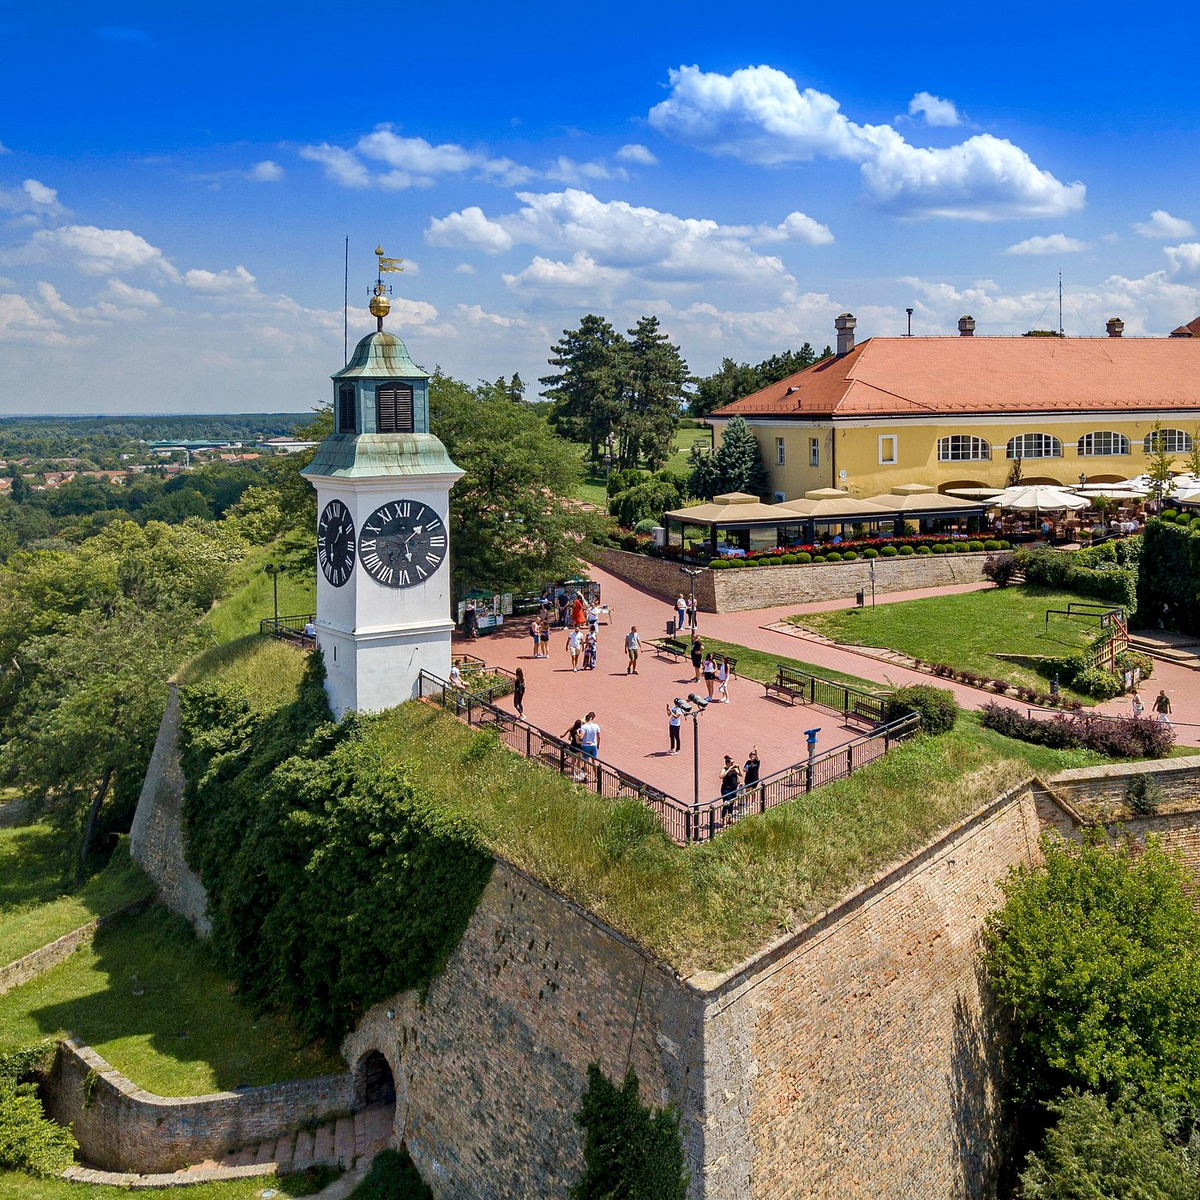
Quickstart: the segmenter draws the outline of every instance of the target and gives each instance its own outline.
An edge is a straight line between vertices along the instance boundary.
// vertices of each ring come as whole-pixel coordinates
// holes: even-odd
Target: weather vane
[[[382,331],[384,318],[390,310],[390,301],[386,298],[392,294],[392,286],[382,284],[382,273],[403,272],[403,259],[385,257],[381,245],[374,250],[378,260],[376,281],[370,292],[371,298],[368,309],[377,319],[377,330]]]

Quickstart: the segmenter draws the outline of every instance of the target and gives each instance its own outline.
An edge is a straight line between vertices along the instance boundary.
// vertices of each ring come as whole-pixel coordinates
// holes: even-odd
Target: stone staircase
[[[312,1129],[290,1133],[278,1138],[247,1146],[236,1152],[197,1163],[175,1174],[178,1179],[223,1168],[276,1165],[280,1171],[298,1170],[317,1164],[339,1166],[347,1170],[364,1163],[391,1143],[394,1112],[394,1104],[384,1104],[365,1109]]]
[[[1171,663],[1194,670],[1200,670],[1200,641],[1187,635],[1163,631],[1141,630],[1130,635],[1130,648],[1162,661]]]

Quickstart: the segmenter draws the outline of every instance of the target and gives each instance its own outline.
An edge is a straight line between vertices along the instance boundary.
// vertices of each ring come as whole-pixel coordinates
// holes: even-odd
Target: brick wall
[[[350,1073],[197,1097],[158,1097],[139,1088],[88,1047],[72,1037],[61,1044],[52,1073],[44,1088],[48,1112],[61,1123],[70,1123],[85,1162],[103,1169],[144,1173],[165,1172],[259,1142],[350,1111],[355,1093]]]
[[[1116,808],[1123,808],[1130,781],[1139,775],[1152,776],[1165,801],[1184,801],[1195,800],[1200,808],[1200,755],[1169,759],[1105,765],[1059,772],[1048,781],[1054,793],[1072,804],[1087,801]]]
[[[186,918],[200,937],[207,937],[211,927],[207,913],[207,895],[199,878],[186,863],[182,808],[185,780],[179,759],[180,706],[177,685],[171,684],[169,696],[130,831],[130,851],[133,859],[155,883],[160,900],[171,910]]]
[[[852,597],[860,588],[870,591],[870,567],[865,559],[846,563],[761,567],[704,572],[696,578],[696,600],[702,611],[724,613],[795,603],[800,604]],[[875,588],[877,594],[981,581],[987,553],[916,555],[875,560]],[[592,545],[586,551],[600,567],[655,594],[673,600],[687,581],[674,562]]]

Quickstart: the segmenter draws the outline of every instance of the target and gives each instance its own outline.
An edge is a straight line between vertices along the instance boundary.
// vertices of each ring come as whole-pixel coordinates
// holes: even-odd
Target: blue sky
[[[299,410],[323,400],[342,356],[342,238],[351,237],[351,341],[371,327],[364,308],[376,244],[409,261],[388,327],[404,336],[416,360],[469,380],[519,372],[536,389],[552,340],[590,310],[623,327],[656,312],[698,374],[714,370],[723,355],[754,361],[785,348],[832,341],[832,317],[853,310],[862,336],[901,333],[911,305],[916,333],[950,333],[963,313],[975,315],[979,334],[1014,334],[1055,324],[1057,272],[1064,272],[1066,332],[1098,335],[1113,314],[1134,334],[1158,335],[1200,314],[1200,93],[1194,28],[1115,6],[688,4],[378,6],[74,4],[0,5],[0,413]]]

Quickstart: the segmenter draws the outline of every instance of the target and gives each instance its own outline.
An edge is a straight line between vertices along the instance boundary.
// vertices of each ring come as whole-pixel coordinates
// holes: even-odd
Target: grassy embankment
[[[930,663],[943,663],[984,676],[1047,691],[1049,681],[1032,668],[997,656],[1001,654],[1058,657],[1080,652],[1100,631],[1097,617],[1079,618],[1051,615],[1047,624],[1047,609],[1065,609],[1070,601],[1088,601],[1087,597],[1041,587],[1025,586],[954,594],[885,604],[876,607],[801,614],[789,620],[842,644],[890,648]],[[1089,704],[1095,702],[1064,687],[1063,692]]]
[[[285,562],[285,570],[278,575],[279,613],[282,617],[315,613],[315,563],[307,567],[295,566],[295,556],[281,552],[283,547],[275,545],[255,549],[231,569],[225,599],[204,616],[202,623],[218,642],[225,642],[258,630],[260,620],[273,616],[274,608],[272,577],[262,569],[269,563]]]
[[[0,1195],[6,1200],[128,1200],[132,1196],[140,1200],[258,1200],[270,1189],[277,1200],[291,1200],[312,1195],[330,1182],[332,1175],[326,1170],[265,1178],[261,1176],[219,1183],[196,1184],[186,1187],[140,1189],[135,1192],[120,1187],[75,1183],[59,1178],[39,1178],[0,1169]]]

